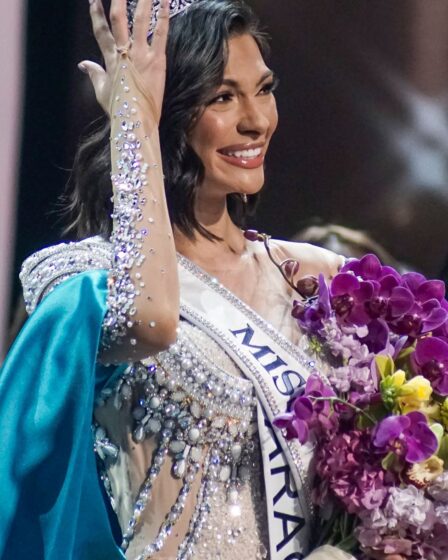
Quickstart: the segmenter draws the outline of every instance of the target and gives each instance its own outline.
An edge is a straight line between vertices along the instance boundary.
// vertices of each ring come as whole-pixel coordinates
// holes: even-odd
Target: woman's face
[[[228,61],[226,66],[222,85],[211,97],[204,111],[190,134],[190,144],[205,166],[205,178],[200,191],[200,196],[219,198],[231,193],[253,194],[259,191],[264,183],[264,161],[271,137],[277,126],[278,119],[276,103],[273,93],[276,78],[266,65],[256,42],[252,36],[247,34],[230,38],[228,48]]]

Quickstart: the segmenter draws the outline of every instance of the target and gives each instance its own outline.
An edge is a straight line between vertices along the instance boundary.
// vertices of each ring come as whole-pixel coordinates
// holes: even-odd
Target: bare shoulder
[[[279,256],[284,259],[291,258],[298,261],[300,265],[299,276],[312,275],[317,275],[321,273],[328,277],[334,276],[344,263],[344,257],[326,249],[306,243],[277,240],[271,240],[272,246],[276,248],[279,252]]]

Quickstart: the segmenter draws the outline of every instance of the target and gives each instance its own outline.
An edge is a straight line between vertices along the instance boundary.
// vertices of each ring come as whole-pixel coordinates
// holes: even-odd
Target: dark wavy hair
[[[167,200],[171,221],[188,237],[193,238],[196,231],[210,239],[218,239],[199,224],[195,216],[194,208],[197,191],[204,178],[204,165],[188,143],[188,136],[211,94],[221,85],[227,60],[228,42],[231,37],[249,33],[256,41],[264,58],[268,55],[267,37],[260,29],[258,20],[249,7],[239,0],[202,0],[171,20],[167,49],[167,79],[159,131]],[[104,116],[95,130],[81,141],[75,158],[73,170],[61,202],[69,219],[64,233],[80,239],[94,235],[110,236],[112,225],[111,217],[112,209],[111,159],[109,143],[110,133],[110,121]],[[253,213],[259,195],[250,195],[246,205],[239,194],[229,194],[227,203],[231,218],[238,226],[243,226],[247,214]]]

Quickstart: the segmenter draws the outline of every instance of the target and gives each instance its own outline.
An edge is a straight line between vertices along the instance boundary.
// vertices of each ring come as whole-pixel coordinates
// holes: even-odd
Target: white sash
[[[278,429],[272,427],[272,420],[278,414],[284,412],[292,393],[304,383],[313,370],[314,363],[275,329],[218,282],[187,259],[179,256],[179,269],[182,317],[199,327],[215,340],[236,363],[254,385],[258,399],[258,421],[267,498],[270,550],[270,560],[301,560],[307,548],[310,536],[312,511],[308,477],[308,471],[313,449],[312,445],[301,446],[297,440],[287,442]]]

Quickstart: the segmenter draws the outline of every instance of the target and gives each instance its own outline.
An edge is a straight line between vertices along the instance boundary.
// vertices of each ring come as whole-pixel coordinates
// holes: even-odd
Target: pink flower
[[[391,475],[382,469],[380,459],[373,448],[369,431],[354,430],[336,436],[321,446],[316,455],[316,472],[320,480],[320,484],[316,493],[316,500],[321,504],[329,492],[343,503],[349,513],[358,513],[366,509],[369,510],[377,508],[382,505],[387,495],[387,488],[391,481]]]

